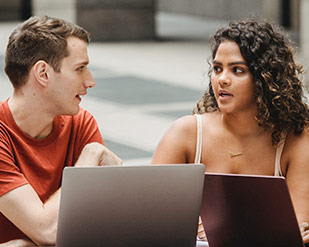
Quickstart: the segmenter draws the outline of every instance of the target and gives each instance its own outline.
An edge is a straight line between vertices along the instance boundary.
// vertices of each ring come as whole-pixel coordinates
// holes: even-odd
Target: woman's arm
[[[152,164],[176,164],[191,163],[195,161],[191,159],[193,158],[195,153],[196,137],[196,121],[194,116],[185,116],[175,121],[173,125],[167,131],[159,143],[154,153],[152,160]]]
[[[301,135],[290,135],[287,139],[286,145],[284,150],[286,154],[283,155],[283,159],[288,164],[286,172],[286,179],[298,222],[301,226],[304,222],[309,222],[309,151],[309,131],[305,130]],[[304,241],[309,242],[309,238],[305,237],[306,233],[303,237]]]
[[[193,163],[195,154],[196,144],[196,137],[197,133],[196,126],[196,118],[193,116],[185,116],[185,117],[178,119],[168,130],[159,143],[156,149],[152,159],[152,164],[174,164]],[[202,222],[199,216],[199,222],[197,234],[200,240],[207,241],[206,237]]]

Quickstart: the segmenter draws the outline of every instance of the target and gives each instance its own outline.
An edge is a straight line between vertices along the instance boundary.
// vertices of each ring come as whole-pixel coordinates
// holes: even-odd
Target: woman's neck
[[[252,135],[252,133],[256,133],[261,128],[258,124],[257,120],[255,118],[255,114],[226,114],[222,113],[221,117],[222,119],[222,127],[235,135],[239,136],[243,136]]]

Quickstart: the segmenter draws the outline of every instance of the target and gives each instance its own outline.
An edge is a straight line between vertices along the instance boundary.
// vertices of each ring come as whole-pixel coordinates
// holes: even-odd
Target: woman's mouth
[[[232,97],[233,95],[231,93],[224,91],[220,91],[219,94],[220,97]]]

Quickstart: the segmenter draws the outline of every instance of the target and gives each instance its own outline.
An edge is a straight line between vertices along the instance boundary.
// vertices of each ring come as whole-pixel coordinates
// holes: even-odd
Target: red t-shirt
[[[42,201],[44,202],[57,191],[61,184],[62,173],[64,166],[72,166],[77,160],[83,148],[87,143],[96,142],[103,143],[102,137],[99,131],[96,121],[90,113],[82,109],[74,116],[57,116],[54,120],[53,130],[47,138],[38,140],[32,138],[23,132],[17,125],[14,120],[8,105],[8,99],[4,102],[0,103],[0,196],[18,187],[29,183],[37,193]],[[23,238],[26,236],[0,213],[0,243],[19,238]]]

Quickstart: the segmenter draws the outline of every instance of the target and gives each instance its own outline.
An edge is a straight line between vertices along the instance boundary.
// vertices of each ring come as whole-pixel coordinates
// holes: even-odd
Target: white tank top
[[[202,149],[202,118],[200,114],[195,114],[196,118],[197,126],[197,137],[196,146],[195,159],[194,163],[196,164],[201,163]],[[281,162],[281,157],[283,149],[285,142],[285,138],[283,138],[283,140],[281,144],[276,148],[276,152],[275,165],[274,176],[283,176],[281,169],[280,160]]]

